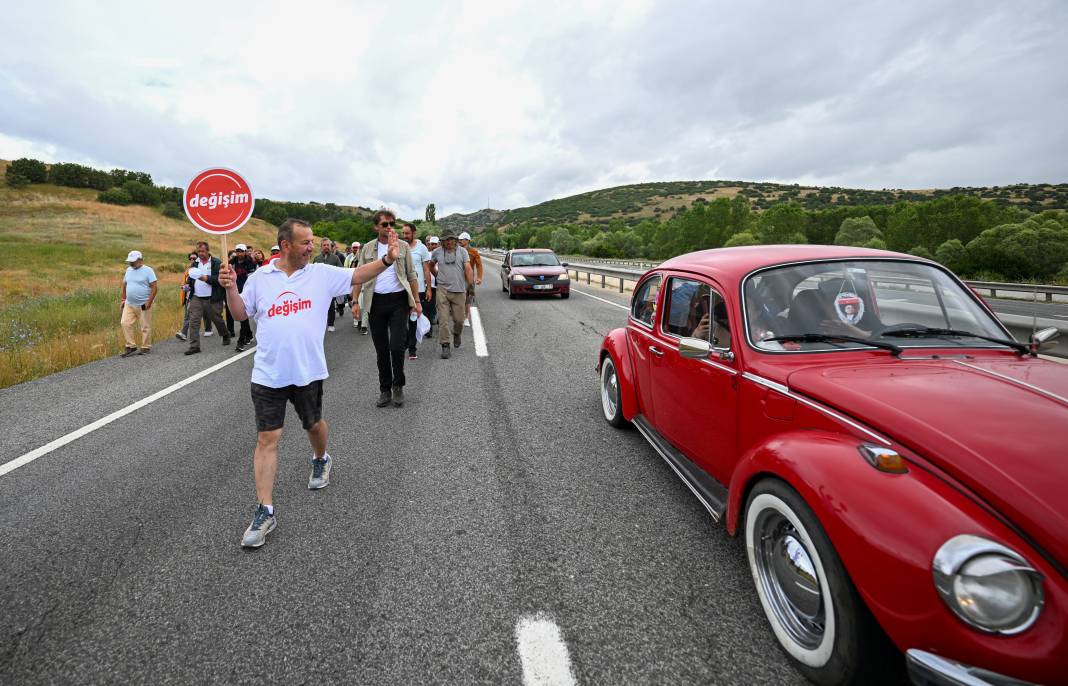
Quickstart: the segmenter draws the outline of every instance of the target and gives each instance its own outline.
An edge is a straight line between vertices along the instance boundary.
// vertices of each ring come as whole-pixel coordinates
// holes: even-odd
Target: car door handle
[[[648,346],[648,351],[661,358],[664,354],[664,352],[655,346]]]

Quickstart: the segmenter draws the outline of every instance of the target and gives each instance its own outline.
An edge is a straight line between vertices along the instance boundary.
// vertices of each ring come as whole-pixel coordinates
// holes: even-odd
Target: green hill
[[[796,201],[803,209],[814,210],[862,205],[890,205],[900,201],[923,201],[951,195],[966,195],[991,200],[1002,206],[1017,206],[1037,213],[1049,209],[1068,209],[1068,184],[1020,184],[998,187],[957,187],[946,189],[901,190],[897,189],[871,190],[720,180],[716,181],[684,181],[635,184],[598,190],[497,213],[486,211],[465,215],[451,215],[440,221],[462,225],[468,230],[483,230],[491,227],[504,228],[523,223],[538,225],[553,224],[603,224],[618,218],[632,225],[648,218],[663,222],[688,209],[700,199],[710,201],[720,197],[748,196],[753,210],[760,212],[778,203]]]

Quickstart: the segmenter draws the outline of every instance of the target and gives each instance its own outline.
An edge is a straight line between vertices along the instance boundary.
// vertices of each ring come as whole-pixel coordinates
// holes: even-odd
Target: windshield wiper
[[[854,336],[810,333],[777,336],[763,340],[779,342],[828,342],[832,343],[836,341],[852,342],[872,347],[888,350],[895,356],[899,356],[904,351],[901,347],[891,343],[880,341],[874,341]]]
[[[920,327],[911,328],[885,332],[879,335],[889,337],[915,338],[932,337],[969,337],[1004,345],[1012,348],[1021,354],[1027,354],[1031,351],[1027,344],[1017,341],[988,336],[967,331],[942,328]]]

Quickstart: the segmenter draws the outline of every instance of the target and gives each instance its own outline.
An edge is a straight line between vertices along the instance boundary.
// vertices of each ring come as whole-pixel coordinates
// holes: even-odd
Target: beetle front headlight
[[[973,535],[961,535],[948,540],[936,553],[933,564],[933,573],[935,585],[942,599],[953,612],[967,624],[985,632],[1008,635],[1022,632],[1034,624],[1040,614],[1043,604],[1042,576],[1016,552],[996,542]]]

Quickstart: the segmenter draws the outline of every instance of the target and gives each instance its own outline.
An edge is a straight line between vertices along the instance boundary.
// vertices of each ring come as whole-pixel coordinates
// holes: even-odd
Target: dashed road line
[[[147,397],[67,434],[0,466],[0,477],[60,448],[139,409],[254,353],[256,348],[254,347],[193,375]]]
[[[525,686],[573,686],[576,682],[566,644],[559,628],[553,620],[542,614],[521,617],[516,628],[516,638]]]
[[[574,288],[572,288],[571,291],[577,293],[587,296],[621,309],[629,311],[629,307],[611,301]]]
[[[470,312],[470,321],[473,332],[475,351],[477,357],[488,357],[489,354],[485,334],[481,322],[479,311],[476,306],[472,306]]]

